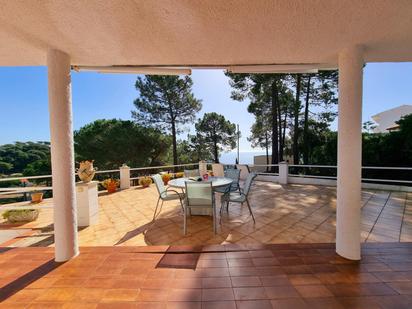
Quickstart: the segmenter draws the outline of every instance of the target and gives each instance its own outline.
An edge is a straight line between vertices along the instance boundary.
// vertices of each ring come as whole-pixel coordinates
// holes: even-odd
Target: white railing
[[[282,183],[294,182],[294,179],[307,179],[308,183],[314,182],[309,179],[316,179],[328,181],[336,181],[337,177],[335,176],[319,175],[314,175],[303,173],[290,173],[288,168],[299,168],[308,169],[312,168],[327,169],[337,169],[337,166],[331,165],[299,165],[293,164],[281,163],[279,164],[252,164],[248,165],[251,171],[255,171],[261,176],[276,177],[278,181],[282,180]],[[130,177],[130,172],[136,172],[156,170],[163,170],[167,169],[199,166],[199,163],[190,163],[186,164],[141,167],[132,168],[125,166],[118,169],[106,170],[97,170],[95,174],[120,173],[121,188],[129,188],[132,182],[137,180],[143,176]],[[26,186],[0,188],[0,196],[15,194],[19,194],[28,193],[34,191],[52,191],[52,187],[48,186]],[[362,182],[382,183],[393,184],[410,185],[412,184],[412,180],[400,179],[362,178]],[[38,176],[27,176],[4,178],[0,178],[0,182],[27,180],[51,179],[53,175],[40,175]],[[412,167],[391,167],[369,166],[362,166],[362,170],[389,170],[412,171]],[[264,171],[260,170],[264,168],[268,170],[273,167],[277,167],[280,171],[276,173]],[[233,164],[222,164],[228,166],[233,166]]]

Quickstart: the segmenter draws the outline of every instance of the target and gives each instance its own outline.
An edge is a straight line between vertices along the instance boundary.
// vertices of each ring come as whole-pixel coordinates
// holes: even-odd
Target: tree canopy
[[[236,146],[237,133],[236,130],[236,125],[225,119],[226,118],[222,115],[213,112],[211,113],[205,113],[203,118],[199,119],[195,126],[199,143],[203,143],[213,154],[215,163],[219,163],[219,152],[224,151],[233,150]]]
[[[124,163],[134,167],[164,164],[171,141],[170,136],[162,134],[158,129],[141,126],[132,121],[113,119],[109,120],[101,119],[86,125],[74,132],[75,152],[77,161],[88,160],[95,160],[95,164],[101,169],[109,169],[118,168]]]
[[[177,140],[177,135],[182,132],[181,125],[194,122],[197,112],[202,108],[201,101],[195,98],[192,92],[192,79],[188,76],[183,77],[175,76],[146,75],[145,77],[138,77],[135,86],[139,93],[139,97],[134,102],[136,110],[132,112],[132,117],[140,124],[155,127],[170,133],[172,137],[173,155],[173,163],[178,165]]]
[[[24,172],[27,167],[31,171],[35,171],[37,175],[48,174],[51,172],[50,165],[50,143],[46,142],[17,142],[13,144],[0,145],[0,174],[24,173]],[[27,175],[31,175],[31,172],[27,171]],[[36,163],[36,166],[32,165]]]

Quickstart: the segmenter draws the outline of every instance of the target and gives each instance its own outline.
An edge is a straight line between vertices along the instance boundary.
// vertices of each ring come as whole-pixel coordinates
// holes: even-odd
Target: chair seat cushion
[[[241,203],[245,201],[246,199],[245,195],[241,193],[237,192],[231,192],[230,195],[229,193],[225,199],[230,201],[231,202],[239,202]]]
[[[212,207],[212,203],[213,203],[210,199],[196,198],[190,198],[189,203],[189,207],[194,207],[198,206],[205,207]]]
[[[166,196],[166,197],[163,198],[163,200],[171,200],[182,199],[184,198],[184,194],[173,193],[169,193],[169,191]]]

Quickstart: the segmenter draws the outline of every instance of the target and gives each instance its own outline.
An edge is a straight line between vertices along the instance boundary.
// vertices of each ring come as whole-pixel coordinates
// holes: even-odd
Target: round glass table
[[[224,187],[230,185],[233,181],[232,179],[223,177],[209,177],[207,181],[211,181],[212,183],[212,188]],[[183,189],[185,189],[185,182],[188,181],[192,182],[196,182],[198,181],[188,178],[177,178],[169,181],[168,184],[171,187]]]
[[[233,181],[232,179],[223,177],[209,177],[207,181],[211,181],[212,183],[212,189],[226,186],[230,185]],[[170,187],[177,188],[184,190],[185,188],[185,182],[187,181],[194,182],[198,182],[198,181],[188,178],[177,178],[169,181],[168,184]],[[197,209],[193,208],[191,211],[191,215],[206,215],[211,216],[212,214],[212,209],[202,208]]]

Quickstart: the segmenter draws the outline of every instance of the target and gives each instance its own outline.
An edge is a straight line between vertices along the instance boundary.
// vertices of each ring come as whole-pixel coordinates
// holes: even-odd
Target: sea
[[[240,160],[239,164],[253,164],[254,162],[254,156],[262,155],[266,155],[265,154],[264,150],[260,152],[240,152],[239,154]],[[225,153],[221,153],[220,157],[219,158],[220,163],[227,164],[235,164],[237,156],[237,152],[227,152]]]

